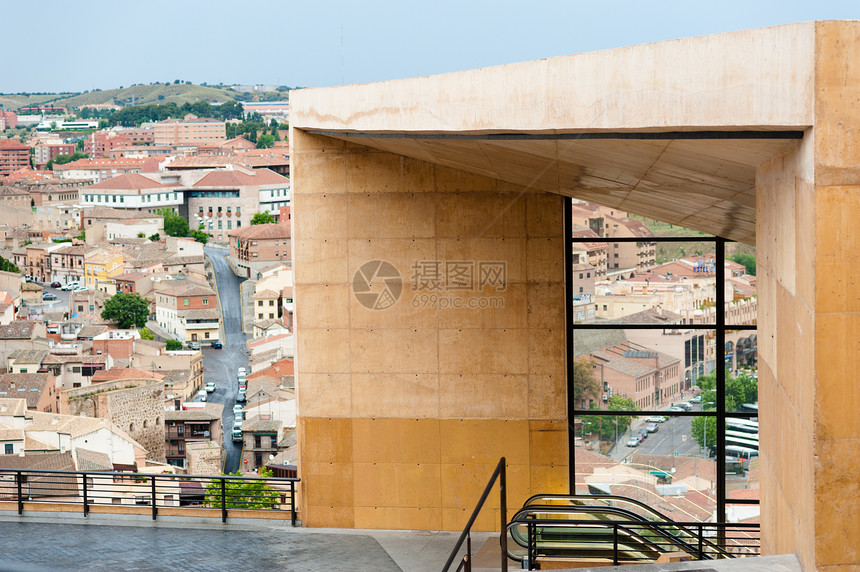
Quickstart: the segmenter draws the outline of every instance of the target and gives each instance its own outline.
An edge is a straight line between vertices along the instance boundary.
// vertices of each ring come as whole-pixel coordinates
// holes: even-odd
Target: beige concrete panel
[[[293,238],[312,239],[343,239],[348,237],[347,230],[348,201],[346,195],[339,193],[305,193],[292,196],[292,219]],[[298,212],[303,213],[298,216]]]
[[[487,176],[478,175],[458,169],[439,165],[435,165],[434,170],[435,190],[439,192],[455,192],[498,191],[498,179]]]
[[[374,152],[361,154],[345,156],[347,188],[349,193],[382,193],[425,192],[432,189],[433,182],[432,169],[421,161],[390,153],[382,152]],[[362,140],[355,140],[360,143],[366,143]]]
[[[350,327],[350,302],[353,300],[351,286],[343,284],[310,284],[302,285],[302,295],[295,299],[296,320],[302,329],[308,328],[317,329],[337,329]]]
[[[562,419],[566,418],[567,409],[565,376],[563,372],[559,374],[530,375],[528,379],[529,394],[528,399],[528,415],[530,419],[544,420],[549,419]]]
[[[529,285],[513,282],[500,291],[491,285],[479,290],[450,290],[437,293],[418,292],[413,294],[413,305],[429,304],[438,307],[438,323],[440,328],[476,329],[509,329],[526,327],[529,315],[527,306],[528,302],[526,295]]]
[[[304,461],[302,472],[302,479],[304,502],[311,506],[350,507],[354,506],[355,499],[352,485],[353,481],[354,465],[350,462],[326,462]]]
[[[860,141],[855,137],[847,136],[846,130],[851,131],[860,121],[860,110],[857,105],[857,92],[860,87],[860,27],[854,22],[816,22],[815,115],[815,170],[816,184],[832,186],[839,185],[857,185],[860,180],[860,167],[857,163],[857,158],[860,154]]]
[[[498,373],[505,374],[525,374],[528,370],[528,348],[526,331],[522,329],[488,330],[461,329],[439,329],[439,350],[438,361],[440,373],[461,374],[471,373],[482,374]]]
[[[434,194],[437,202],[436,213],[436,233],[439,238],[469,238],[524,237],[526,233],[526,198],[532,195],[517,193],[459,193]]]
[[[422,261],[431,261],[438,260],[437,241],[432,239],[410,239],[378,238],[366,239],[352,239],[348,241],[349,255],[349,280],[352,281],[354,275],[361,265],[369,261],[382,259],[388,261],[396,267],[404,281],[404,289],[412,288],[411,279],[414,273],[413,267]]]
[[[860,353],[856,350],[860,338],[860,313],[834,315],[830,314],[817,314],[815,318],[815,337],[822,342],[815,344],[815,370],[817,386],[811,401],[814,402],[816,426],[815,434],[818,439],[857,439],[860,434],[860,410],[860,383],[856,380],[860,369]],[[860,464],[853,467],[856,473]]]
[[[403,373],[421,374],[436,373],[439,367],[439,354],[435,330],[401,328],[401,329],[363,330],[355,329],[351,330],[349,343],[351,358],[349,369],[353,373],[380,373],[384,374]]]
[[[493,375],[461,374],[459,375],[441,375],[439,386],[439,417],[443,419],[460,418],[518,419],[525,418],[528,412],[523,406],[528,400],[528,382],[526,376],[498,374]]]
[[[298,238],[293,241],[293,252],[295,267],[294,276],[296,285],[327,283],[332,284],[348,284],[351,280],[347,255],[347,241],[339,239],[304,239]]]
[[[443,264],[463,261],[474,263],[476,270],[480,263],[505,262],[505,276],[507,284],[526,281],[526,243],[520,238],[487,238],[480,235],[478,237],[448,238],[441,238],[437,240],[437,252],[438,258]]]
[[[565,291],[563,283],[529,283],[526,289],[527,311],[527,323],[529,328],[548,329],[563,329],[565,322],[565,312],[564,303]]]
[[[563,421],[529,421],[529,444],[529,462],[532,467],[539,465],[550,466],[567,466],[568,456],[568,430],[567,423]]]
[[[569,494],[569,470],[567,464],[559,464],[555,465],[532,465],[530,469],[530,488],[531,494]],[[517,506],[512,501],[511,506],[518,507],[523,505],[528,496],[526,496],[519,501]]]
[[[424,464],[439,463],[441,459],[440,446],[440,423],[438,419],[353,418],[352,422],[353,426],[353,458],[358,463],[402,463]]]
[[[438,305],[431,304],[431,300],[420,297],[421,292],[413,290],[411,285],[404,282],[400,297],[396,303],[389,308],[381,309],[368,308],[356,299],[351,288],[348,303],[349,326],[354,329],[373,330],[408,327],[420,329],[434,329],[438,324]],[[404,280],[409,281],[414,272],[411,268],[406,275],[399,269]],[[344,311],[342,306],[339,311]]]
[[[795,197],[798,207],[796,220],[795,245],[795,267],[799,269],[796,278],[797,297],[809,308],[814,307],[816,287],[815,281],[816,273],[814,269],[815,253],[816,211],[814,207],[815,201],[815,189],[812,183],[798,176],[795,180]]]
[[[293,169],[291,178],[300,181],[299,185],[292,186],[292,197],[302,194],[333,194],[338,195],[347,193],[346,161],[343,155],[337,152],[304,152],[292,156],[291,167]]]
[[[356,373],[351,375],[352,387],[352,404],[351,415],[358,418],[399,417],[424,418],[434,418],[440,415],[439,375],[431,374],[414,374],[380,373],[362,374]]]
[[[414,507],[376,506],[370,507],[360,506],[355,508],[355,527],[362,529],[390,529],[413,530],[443,530],[442,509],[433,507]]]
[[[537,329],[529,329],[528,333],[529,363],[529,373],[533,375],[549,375],[564,376],[566,357],[565,343],[566,335],[562,327],[554,330],[550,329],[543,330]]]
[[[302,328],[296,333],[297,351],[297,361],[301,366],[301,373],[331,373],[340,374],[348,371],[351,363],[349,329]]]
[[[837,565],[852,566],[855,570],[860,568],[860,544],[855,540],[860,538],[860,481],[857,477],[857,469],[860,465],[860,439],[856,437],[849,439],[823,440],[818,442],[815,472],[816,483],[815,494],[815,553],[817,566]]]
[[[352,239],[409,238],[431,238],[435,236],[436,202],[435,195],[424,193],[395,193],[391,192],[380,194],[373,191],[365,193],[352,192],[345,198],[348,208],[347,236]]]
[[[318,418],[301,416],[298,421],[297,432],[301,442],[303,460],[317,462],[324,464],[335,463],[350,463],[353,458],[352,420],[337,418]],[[306,472],[308,466],[304,465],[302,471]]]
[[[343,87],[301,90],[291,95],[291,122],[298,127],[379,131],[465,131],[498,130],[617,129],[660,126],[675,127],[773,125],[807,125],[812,123],[811,102],[813,63],[814,25],[806,23],[670,41],[426,77]],[[671,66],[655,66],[653,62],[672,62]]]
[[[442,419],[440,425],[442,462],[446,464],[490,464],[491,468],[486,474],[488,479],[493,465],[504,455],[511,464],[524,464],[528,462],[529,437],[528,432],[528,421],[523,420],[479,419]]]
[[[353,528],[356,526],[355,521],[355,509],[351,506],[346,507],[322,505],[307,505],[306,509],[301,513],[302,525],[311,528]]]
[[[338,139],[314,134],[308,133],[301,129],[294,129],[292,124],[290,131],[291,136],[290,141],[292,145],[291,152],[291,157],[295,157],[304,153],[311,154],[342,152],[346,149],[346,143]]]
[[[563,214],[563,198],[557,195],[546,193],[530,194],[525,195],[526,205],[526,231],[528,236],[533,238],[558,236],[563,234],[564,219]]]
[[[333,415],[340,417],[345,417],[349,415],[352,407],[352,391],[351,376],[347,373],[336,374],[308,373],[303,372],[296,376],[297,386],[297,409],[300,416],[305,417],[327,417]]]
[[[533,282],[550,282],[561,283],[564,279],[563,257],[565,241],[560,236],[547,238],[529,238],[527,246],[528,267],[528,281]]]
[[[377,462],[369,463],[356,462],[354,466],[355,499],[357,506],[422,507],[439,507],[441,502],[440,463],[408,463],[404,462],[386,463]]]
[[[860,217],[860,186],[848,187],[829,187],[815,186],[815,262],[816,268],[815,307],[817,312],[860,312],[860,283],[856,271],[860,258],[860,233],[857,228]]]
[[[441,464],[442,482],[442,508],[467,508],[471,510],[476,505],[496,466],[498,458],[495,463]],[[530,470],[528,465],[514,463],[506,458],[506,476],[508,495],[508,518],[514,509],[521,507],[523,502],[531,494],[522,494],[530,490]],[[498,528],[499,519],[497,510],[500,506],[498,488],[496,484],[489,496],[482,512],[487,512],[494,515],[484,520],[483,528],[491,530]]]

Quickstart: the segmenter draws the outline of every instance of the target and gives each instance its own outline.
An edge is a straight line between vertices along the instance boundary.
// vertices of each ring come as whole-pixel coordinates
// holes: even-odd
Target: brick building
[[[34,164],[36,168],[44,168],[48,162],[54,159],[59,155],[72,155],[75,151],[75,144],[53,143],[51,144],[39,144],[34,147]]]
[[[160,291],[156,295],[156,320],[161,328],[183,342],[207,342],[218,341],[220,337],[220,313],[217,309],[217,299],[215,291],[208,287],[191,285],[181,285]]]
[[[30,148],[20,142],[10,139],[4,139],[0,141],[0,177],[6,176],[20,169],[30,167]]]
[[[230,240],[230,261],[239,275],[247,277],[251,276],[252,270],[255,271],[274,262],[291,261],[291,228],[289,224],[267,224],[255,225],[235,230],[228,233]]]
[[[188,114],[182,119],[169,119],[155,123],[153,127],[154,135],[154,144],[159,145],[182,145],[197,144],[215,141],[226,141],[226,122],[208,118],[199,118],[192,114]]]

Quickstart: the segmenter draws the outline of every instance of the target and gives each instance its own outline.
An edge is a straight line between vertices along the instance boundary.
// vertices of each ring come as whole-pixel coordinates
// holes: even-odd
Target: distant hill
[[[124,106],[133,104],[138,105],[156,103],[162,104],[172,102],[181,105],[186,102],[206,101],[212,103],[239,99],[242,95],[226,87],[216,87],[195,85],[175,84],[138,85],[117,89],[100,90],[83,93],[68,93],[22,96],[0,94],[0,103],[5,109],[13,111],[31,105],[47,103],[73,108],[88,104],[115,104]]]

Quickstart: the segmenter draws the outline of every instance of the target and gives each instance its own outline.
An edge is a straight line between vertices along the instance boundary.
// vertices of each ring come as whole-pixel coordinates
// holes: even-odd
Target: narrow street
[[[223,327],[222,336],[223,349],[219,350],[204,346],[203,351],[206,382],[216,382],[217,389],[207,398],[212,402],[224,404],[222,420],[223,444],[227,454],[224,468],[225,472],[237,471],[241,462],[241,444],[232,442],[232,432],[234,416],[233,407],[238,390],[237,377],[237,368],[248,366],[248,357],[246,352],[245,337],[242,327],[239,285],[241,280],[235,276],[226,261],[227,249],[205,247],[205,253],[211,262],[216,280]]]

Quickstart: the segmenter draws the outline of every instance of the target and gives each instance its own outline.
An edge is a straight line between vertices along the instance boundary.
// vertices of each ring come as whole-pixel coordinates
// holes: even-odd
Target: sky
[[[138,83],[189,81],[196,83],[253,84],[316,87],[421,76],[672,39],[811,20],[860,19],[860,0],[724,0],[720,2],[640,0],[433,0],[361,0],[168,0],[125,1],[83,0],[73,3],[45,0],[35,12],[29,2],[0,0],[4,53],[0,67],[0,93],[78,91],[115,88]]]

